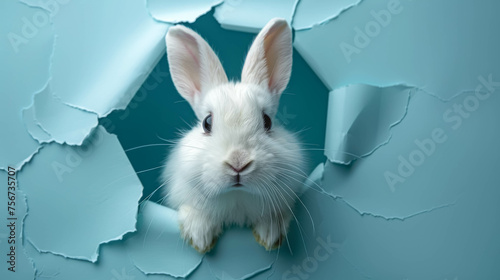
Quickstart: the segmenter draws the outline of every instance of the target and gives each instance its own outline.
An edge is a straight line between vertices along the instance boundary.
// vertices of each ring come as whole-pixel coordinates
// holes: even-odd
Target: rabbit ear
[[[242,72],[242,82],[262,85],[269,89],[271,93],[280,95],[287,86],[291,74],[292,60],[292,37],[291,30],[286,21],[283,19],[274,18],[259,33],[253,43],[248,53]]]
[[[170,28],[166,36],[166,45],[170,71],[174,85],[184,99],[185,98],[190,104],[196,112],[197,102],[203,93],[218,85],[229,82],[223,68],[218,58],[212,49],[202,37],[192,30],[181,25],[178,25]]]

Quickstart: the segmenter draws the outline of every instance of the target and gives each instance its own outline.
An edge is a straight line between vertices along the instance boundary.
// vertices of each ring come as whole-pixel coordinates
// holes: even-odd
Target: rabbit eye
[[[264,124],[265,130],[268,131],[270,130],[272,126],[272,122],[270,117],[266,114],[265,113],[263,114]]]
[[[206,134],[210,134],[212,129],[212,116],[210,113],[203,121],[203,128]]]

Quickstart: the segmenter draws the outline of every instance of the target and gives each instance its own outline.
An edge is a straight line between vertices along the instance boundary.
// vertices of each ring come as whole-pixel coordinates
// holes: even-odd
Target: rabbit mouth
[[[234,187],[241,187],[243,186],[241,182],[241,177],[239,171],[236,175],[235,177],[234,175],[235,183],[231,186]]]

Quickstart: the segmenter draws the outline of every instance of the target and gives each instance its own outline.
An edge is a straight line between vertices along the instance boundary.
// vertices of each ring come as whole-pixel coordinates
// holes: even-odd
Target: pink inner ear
[[[166,38],[167,52],[172,79],[179,93],[193,106],[198,96],[215,85],[227,82],[227,78],[219,60],[209,45],[194,31],[186,27],[180,25],[171,28],[168,32]]]
[[[193,51],[193,50],[190,49],[190,45],[188,45],[183,39],[182,43],[185,48],[186,49],[188,53],[196,64],[198,66],[200,66],[199,60],[198,58]],[[186,39],[194,41],[195,42],[191,42],[196,45],[197,44],[196,39],[190,36],[185,36],[187,37]]]
[[[275,75],[274,75],[277,65],[278,67],[279,51],[280,44],[276,41],[280,39],[279,36],[282,33],[283,29],[287,27],[285,24],[278,26],[274,26],[269,30],[264,39],[264,45],[265,59],[267,67],[268,81],[268,86],[271,91],[275,91]]]
[[[197,66],[199,67],[200,63],[198,58],[190,48],[188,44],[186,44],[183,40],[183,45],[187,51],[188,54]],[[194,99],[195,93],[201,91],[200,86],[197,82],[193,82],[194,85],[196,89],[191,91],[189,94],[189,98]],[[193,39],[195,40],[196,39],[192,38]]]
[[[200,71],[201,64],[199,58],[199,46],[197,40],[192,36],[188,34],[183,34],[181,40],[182,45],[186,51],[188,57],[186,58],[187,62],[187,69],[189,69],[188,73],[187,73],[195,88],[189,92],[189,96],[192,100],[197,93],[201,92],[201,88],[200,79],[198,71]]]

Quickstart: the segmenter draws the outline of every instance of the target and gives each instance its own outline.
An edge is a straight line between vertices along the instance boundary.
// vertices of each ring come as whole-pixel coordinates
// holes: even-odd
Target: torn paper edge
[[[337,12],[337,13],[330,16],[311,25],[305,26],[307,27],[297,28],[293,28],[297,31],[302,31],[311,29],[318,26],[327,24],[333,20],[334,20],[340,16],[345,12],[359,5],[364,1],[362,0],[357,0],[359,1],[355,3],[343,8]],[[293,23],[293,19],[292,17],[292,21]],[[298,6],[297,9],[299,9]]]
[[[208,13],[213,9],[217,7],[222,4],[223,4],[224,0],[218,0],[218,2],[215,2],[207,8],[207,10],[196,16],[194,19],[188,20],[173,21],[173,22],[163,20],[158,18],[154,16],[150,9],[149,4],[149,0],[145,0],[145,6],[148,13],[151,18],[158,22],[171,24],[173,25],[183,23],[193,23],[200,17],[207,14]]]
[[[272,272],[270,276],[274,273],[275,269],[272,269],[274,265],[278,259],[279,255],[279,251],[277,254],[276,252],[276,256],[272,262],[267,266],[258,269],[254,271],[244,275],[241,277],[236,279],[234,278],[223,270],[222,271],[222,278],[215,274],[209,261],[207,263],[208,267],[212,274],[216,279],[220,280],[224,280],[226,279],[223,275],[227,275],[231,277],[231,279],[240,280],[246,280],[254,277],[267,271],[271,270]]]
[[[324,168],[325,164],[323,163],[319,163],[308,176],[305,180],[301,187],[299,191],[301,195],[310,189],[315,190],[315,187],[319,188],[321,192],[325,192],[323,188],[317,183],[323,181]]]
[[[457,200],[450,203],[443,204],[419,211],[413,213],[405,216],[398,216],[396,215],[392,216],[388,216],[380,214],[376,214],[369,212],[365,211],[361,211],[351,204],[346,198],[341,196],[337,196],[328,192],[323,193],[335,201],[339,200],[346,204],[350,208],[357,212],[361,216],[370,216],[374,218],[379,218],[383,219],[387,221],[397,220],[402,221],[434,211],[454,206],[457,204]]]
[[[125,231],[121,233],[117,236],[101,242],[97,244],[96,248],[93,254],[90,258],[83,256],[68,256],[63,253],[61,253],[49,250],[45,250],[38,248],[36,244],[27,236],[25,240],[29,242],[39,253],[48,253],[59,256],[66,258],[64,259],[77,260],[81,260],[88,261],[95,264],[98,260],[101,248],[102,245],[110,243],[116,241],[120,241],[124,239],[125,235],[132,233],[137,232],[138,215],[140,204],[141,199],[143,195],[144,188],[141,189],[141,195],[137,197],[137,200],[134,219],[134,228],[130,230]],[[27,199],[27,195],[23,192],[25,196],[26,208],[26,214],[24,219],[29,215],[28,208]],[[107,132],[103,126],[103,131],[107,133]],[[18,174],[22,171],[18,168]],[[115,137],[117,136],[110,133],[110,135]],[[41,145],[39,149],[46,145]],[[24,230],[24,220],[23,222],[23,232]],[[22,191],[22,188],[18,190]]]
[[[34,95],[41,91],[47,86],[51,79],[50,68],[50,62],[48,66],[47,64],[48,74],[47,79],[40,88],[31,93],[31,103],[27,107],[23,107],[19,108],[21,113],[20,119],[23,124],[25,129],[31,137],[35,141],[40,144],[40,142],[35,138],[34,138],[28,130],[22,116],[22,112],[30,107],[34,102]],[[26,158],[20,162],[13,164],[18,172],[21,171],[24,166],[31,161],[36,154],[41,150],[42,146],[38,144],[38,147]],[[52,59],[54,49],[56,37],[54,34],[54,29],[52,19],[53,18],[49,17],[49,22],[52,33],[52,43],[51,52],[49,61],[53,60]],[[16,1],[28,7],[36,9],[40,9],[43,11],[51,13],[45,7],[36,5],[26,2],[22,0],[18,0]],[[4,167],[0,166],[0,170],[8,171]]]
[[[14,166],[18,172],[22,171],[22,168],[33,159],[35,155],[39,153],[43,146],[39,145],[35,151],[25,159],[19,163],[15,164]],[[7,169],[0,167],[0,170],[3,170],[7,172]]]
[[[40,253],[51,253],[49,254],[60,256],[70,260],[80,260],[87,261],[92,263],[96,263],[98,260],[101,249],[101,246],[110,243],[114,241],[119,241],[123,240],[124,236],[128,234],[133,233],[137,231],[136,227],[135,229],[126,231],[121,234],[118,236],[101,242],[95,247],[95,251],[91,257],[90,258],[83,256],[68,256],[63,253],[53,251],[49,250],[45,250],[38,248],[36,244],[28,237],[25,239]],[[136,224],[137,222],[137,214],[136,216]]]
[[[37,271],[33,258],[27,253],[24,235],[26,217],[28,216],[29,212],[29,208],[27,200],[27,195],[22,190],[18,188],[17,191],[21,196],[25,207],[25,211],[24,215],[21,220],[22,221],[22,225],[19,236],[21,243],[22,251],[24,255],[28,260],[31,265],[33,272],[34,279],[36,279]],[[18,172],[20,171],[19,169]]]
[[[404,83],[398,83],[394,84],[389,84],[384,86],[374,85],[369,85],[372,86],[378,87],[380,88],[398,86],[407,87],[408,93],[408,99],[406,104],[405,111],[401,118],[393,123],[389,125],[389,136],[386,141],[383,142],[376,146],[370,151],[362,155],[348,154],[355,158],[348,161],[341,161],[327,157],[330,162],[337,164],[346,165],[350,165],[353,161],[367,157],[373,154],[377,150],[382,147],[387,145],[391,140],[393,136],[392,129],[396,126],[403,122],[407,115],[413,95],[414,96],[420,92],[421,92],[434,98],[441,102],[446,103],[450,102],[454,99],[466,94],[474,93],[477,91],[468,89],[460,91],[449,98],[444,99],[429,92],[421,88],[411,85]],[[478,91],[483,93],[487,93],[487,91]]]
[[[145,275],[165,275],[170,276],[176,278],[187,278],[200,266],[204,259],[204,256],[202,256],[199,261],[198,263],[185,273],[181,275],[175,275],[171,273],[165,272],[148,272],[144,271],[132,258],[132,262],[136,268],[140,271]]]
[[[51,140],[47,141],[40,139],[31,133],[31,131],[27,130],[31,137],[40,144],[55,142],[59,144],[67,144],[71,146],[81,146],[85,140],[99,124],[99,120],[104,117],[117,110],[124,110],[136,94],[147,78],[151,73],[164,55],[164,46],[160,52],[159,50],[157,57],[155,57],[151,66],[147,71],[138,72],[136,78],[135,82],[131,84],[129,90],[131,98],[121,106],[110,107],[104,115],[100,116],[97,112],[78,105],[66,102],[58,95],[50,90],[52,97],[60,102],[65,106],[91,114],[96,116],[96,122],[90,127],[82,127],[85,131],[84,135],[78,142],[70,143],[65,139],[54,139],[50,132],[45,129],[42,124],[35,118],[35,123],[45,132],[51,137]],[[22,109],[22,111],[27,110],[31,107],[36,111],[35,101],[34,103],[35,96],[48,87],[50,88],[50,82],[52,78],[54,58],[58,35],[57,34],[51,18],[50,21],[53,39],[52,48],[48,67],[49,77],[47,81],[42,87],[42,88],[34,92],[31,97],[32,99],[31,104],[27,107]],[[159,40],[159,46],[162,46],[163,40]]]
[[[50,80],[41,91],[35,92],[32,96],[31,104],[28,106],[21,109],[22,115],[22,120],[24,124],[26,130],[34,140],[35,140],[40,144],[50,143],[54,142],[62,145],[77,146],[81,146],[87,137],[96,129],[99,124],[99,119],[97,114],[91,111],[82,110],[82,109],[71,106],[61,100],[59,96],[55,95],[50,89]],[[51,98],[53,98],[58,102],[60,102],[62,106],[66,106],[73,109],[82,111],[86,113],[91,114],[96,117],[96,121],[94,125],[89,127],[88,126],[80,128],[85,132],[84,134],[85,136],[80,139],[80,141],[75,143],[71,142],[71,143],[66,139],[55,139],[51,132],[46,129],[43,124],[36,118],[36,114],[37,106],[35,106],[35,99],[37,95],[41,93],[48,88]],[[32,109],[34,114],[33,119],[33,123],[39,128],[50,138],[49,140],[41,139],[31,131],[28,127],[27,121],[29,120],[24,119],[24,113],[30,111],[28,110]]]
[[[100,115],[96,112],[92,110],[79,105],[75,104],[65,101],[59,96],[53,92],[54,98],[58,99],[64,104],[70,107],[81,110],[88,113],[92,113],[97,115],[98,119],[107,117],[108,115],[116,110],[125,110],[133,98],[149,76],[164,55],[166,46],[164,46],[161,52],[159,52],[157,57],[153,61],[150,68],[142,72],[138,72],[135,81],[131,85],[129,89],[130,97],[128,101],[121,106],[114,106],[109,108],[104,114]],[[51,61],[49,73],[52,73],[54,51],[55,47],[53,50],[50,61]],[[158,43],[161,45],[165,45],[160,42],[164,42],[163,37]],[[123,94],[122,97],[127,95],[128,94]],[[55,39],[54,44],[55,45]]]
[[[322,72],[319,67],[314,61],[312,57],[307,50],[303,48],[301,44],[296,43],[297,33],[306,32],[320,25],[317,25],[310,29],[299,29],[301,30],[294,29],[295,31],[293,46],[311,69],[329,91],[333,91],[343,86],[332,88],[327,80],[326,81],[327,77]],[[461,89],[456,93],[449,97],[445,98],[437,94],[437,93],[426,90],[425,85],[410,84],[404,81],[398,81],[400,82],[382,83],[373,83],[369,85],[380,87],[388,87],[396,85],[400,85],[405,86],[410,88],[414,88],[439,100],[442,102],[449,102],[454,99],[461,95],[469,93],[473,93],[477,91],[482,93],[486,93],[488,92],[483,90],[467,89]],[[328,23],[324,23],[321,25],[325,25]]]
[[[42,10],[46,12],[50,15],[52,12],[42,5],[41,5],[42,0],[37,2],[41,4],[39,4],[38,5],[33,3],[28,2],[24,0],[18,0],[18,2],[23,4],[31,8],[41,9]]]
[[[292,29],[292,30],[296,30],[293,28],[293,24],[294,20],[298,5],[301,0],[295,0],[294,5],[293,3],[292,11],[290,19],[290,23],[289,24]]]
[[[405,105],[405,109],[403,114],[401,118],[390,124],[388,128],[389,135],[387,139],[377,145],[370,151],[361,155],[358,155],[346,152],[340,151],[336,152],[341,152],[346,154],[354,158],[347,161],[343,161],[336,159],[332,158],[327,155],[326,143],[327,139],[325,139],[325,155],[330,162],[337,164],[345,165],[349,165],[355,160],[370,156],[377,150],[381,147],[387,145],[393,137],[392,130],[393,128],[401,123],[407,115],[409,106],[411,100],[411,96],[420,90],[420,89],[406,85],[406,84],[401,83],[399,84],[395,84],[383,87],[368,85],[369,86],[377,87],[381,89],[384,88],[401,86],[402,87],[406,87],[407,95],[407,101]],[[351,85],[347,85],[338,88],[338,89],[349,86]],[[328,132],[328,127],[324,130]],[[329,112],[327,112],[327,118],[329,118],[328,115]],[[328,126],[328,121],[326,125]],[[336,90],[331,91],[330,93]]]
[[[346,204],[350,208],[352,209],[361,216],[370,216],[374,218],[380,218],[388,221],[395,220],[403,221],[410,218],[428,213],[437,210],[457,205],[458,200],[446,204],[440,205],[426,209],[404,216],[396,216],[398,215],[391,216],[387,216],[364,211],[361,211],[354,206],[345,198],[341,196],[336,195],[324,190],[322,186],[324,183],[324,173],[327,163],[332,163],[328,160],[324,163],[320,163],[313,171],[310,176],[310,178],[315,180],[318,178],[322,178],[318,181],[316,181],[322,191],[319,193],[328,197],[334,201],[340,201]]]
[[[135,255],[131,251],[127,250],[127,254],[130,258],[131,262],[139,271],[145,275],[165,275],[170,276],[176,278],[186,278],[190,276],[202,263],[205,256],[203,253],[203,255],[199,254],[201,256],[198,262],[191,268],[183,274],[176,275],[172,273],[166,272],[149,272],[144,269],[136,262],[136,258],[131,255]],[[138,233],[137,225],[139,222],[139,216],[145,217],[144,216],[143,212],[146,207],[153,207],[164,208],[169,212],[166,216],[172,217],[174,214],[177,221],[177,214],[178,216],[177,210],[171,208],[159,203],[148,201],[150,200],[144,200],[139,203],[139,211],[137,212],[136,227]],[[190,246],[183,240],[184,243],[183,246]],[[150,227],[153,220],[152,218],[149,224]],[[146,235],[149,230],[149,226],[146,230]]]
[[[232,24],[230,23],[221,22],[220,16],[218,10],[215,10],[213,17],[219,24],[222,29],[233,31],[247,33],[259,33],[260,31],[264,26],[258,27],[249,26]],[[291,23],[293,19],[297,5],[300,0],[295,0],[295,1],[292,5],[292,10],[291,12],[290,19],[285,18],[285,19],[288,23],[292,29],[292,34],[294,31]],[[294,36],[292,36],[293,40]]]
[[[96,114],[98,119],[104,118],[115,111],[120,110],[125,110],[137,93],[140,88],[144,83],[156,66],[163,56],[163,52],[155,61],[152,65],[153,67],[147,72],[140,72],[135,81],[143,79],[142,83],[133,84],[135,85],[130,88],[130,99],[125,105],[125,103],[121,106],[115,106],[108,109],[104,114],[100,115],[96,112],[82,106],[65,101],[64,102],[60,96],[55,95],[55,98],[59,99],[63,104],[72,108],[77,109],[89,113]]]

